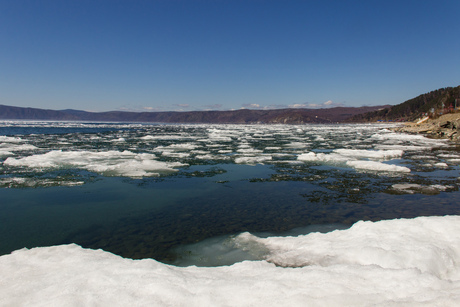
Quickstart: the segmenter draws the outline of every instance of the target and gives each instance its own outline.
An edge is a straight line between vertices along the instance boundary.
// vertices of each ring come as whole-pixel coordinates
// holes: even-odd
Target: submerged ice
[[[18,250],[9,255],[0,256],[0,268],[3,277],[0,281],[0,306],[34,305],[73,306],[77,305],[112,306],[141,305],[170,306],[387,306],[457,306],[460,299],[460,216],[445,216],[356,223],[351,229],[289,237],[274,237],[260,238],[248,233],[241,234],[233,239],[241,248],[264,250],[254,253],[262,259],[240,262],[233,265],[210,268],[196,267],[176,267],[163,264],[151,259],[130,260],[99,250],[84,249],[74,244]]]

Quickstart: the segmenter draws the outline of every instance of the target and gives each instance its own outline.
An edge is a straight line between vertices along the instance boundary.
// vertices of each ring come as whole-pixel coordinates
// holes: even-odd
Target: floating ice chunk
[[[309,146],[310,145],[309,143],[295,142],[290,142],[292,143],[285,144],[284,147],[291,148],[305,148]]]
[[[446,191],[448,189],[453,187],[442,185],[430,185],[430,187],[434,188],[440,191]]]
[[[248,233],[241,234],[235,238],[235,244],[240,244],[241,248],[266,261],[247,261],[228,266],[210,268],[169,266],[151,259],[137,260],[126,259],[101,250],[84,249],[75,244],[19,250],[0,257],[0,305],[5,306],[78,306],[82,305],[121,306],[135,305],[146,306],[341,306],[457,306],[460,298],[460,217],[456,216],[440,217],[422,217],[410,220],[405,219],[375,222],[358,222],[349,229],[322,234],[314,233],[293,237],[277,237],[259,238]]]
[[[226,147],[225,145],[217,144],[206,144],[206,147],[211,148],[217,148]]]
[[[302,154],[298,156],[298,160],[302,161],[306,161],[315,162],[315,161],[322,162],[345,162],[350,159],[349,158],[345,156],[338,154],[331,153],[327,154],[323,153],[318,153],[311,152],[303,154]]]
[[[358,161],[347,161],[347,165],[359,170],[381,171],[384,172],[399,172],[408,173],[412,171],[409,168],[401,166],[385,164],[385,163],[374,161],[360,161],[356,160]]]
[[[413,150],[424,150],[427,148],[439,147],[443,147],[448,146],[447,140],[437,139],[430,139],[422,135],[416,135],[400,133],[391,133],[379,134],[381,133],[372,135],[370,139],[373,140],[378,141],[380,147],[383,141],[385,145],[408,145]]]
[[[410,172],[410,168],[399,166],[386,164],[381,162],[364,160],[350,160],[350,158],[374,158],[383,159],[389,157],[397,157],[403,154],[401,151],[379,151],[361,150],[339,149],[334,151],[331,153],[318,153],[310,152],[299,155],[297,159],[300,161],[311,162],[320,162],[342,164],[361,170],[367,170],[389,172]]]
[[[405,152],[412,151],[424,151],[429,150],[433,147],[432,146],[412,145],[398,145],[378,144],[374,146],[375,149],[380,150],[400,150]]]
[[[240,153],[251,154],[256,154],[261,153],[264,151],[252,148],[241,148],[236,151]]]
[[[436,163],[432,166],[439,168],[448,168],[448,165],[446,163],[442,162],[437,162],[439,163]]]
[[[180,159],[186,158],[190,157],[191,154],[189,153],[179,152],[167,151],[163,151],[161,155],[165,157],[179,158]]]
[[[247,156],[239,157],[235,158],[235,163],[240,164],[250,164],[248,165],[262,164],[265,162],[273,160],[272,159],[272,157],[268,155],[265,155],[261,156]]]
[[[168,134],[166,135],[155,135],[153,136],[149,135],[142,137],[141,138],[141,139],[149,141],[150,140],[186,140],[192,138],[188,135],[180,135]]]
[[[36,146],[28,144],[23,144],[19,145],[13,144],[0,144],[0,150],[5,150],[17,152],[15,151],[27,151],[39,149]]]
[[[153,136],[149,135],[145,135],[147,136],[140,137],[140,139],[145,141],[156,140],[157,138]]]
[[[193,150],[189,152],[191,153],[189,154],[194,155],[203,155],[210,154],[210,152],[209,151],[201,150]]]
[[[428,186],[417,184],[406,183],[402,184],[396,184],[392,185],[392,189],[396,190],[396,191],[409,194],[413,194],[417,193],[426,194],[430,195],[437,194],[440,192],[445,191],[449,189],[453,189],[454,188],[450,186],[440,185],[428,185]]]
[[[198,147],[197,145],[190,143],[179,143],[177,144],[172,144],[165,147],[161,146],[158,147],[158,149],[169,150],[181,151],[185,151],[192,150]]]
[[[0,136],[0,142],[3,143],[19,143],[24,141],[19,137]]]
[[[0,187],[9,188],[19,188],[28,187],[26,188],[34,187],[32,188],[39,187],[62,186],[76,186],[85,184],[81,181],[61,180],[60,178],[47,179],[35,178],[7,177],[9,178],[0,178]]]
[[[121,143],[126,142],[126,139],[122,137],[120,137],[120,138],[112,140],[112,142],[117,143]]]
[[[316,153],[312,152],[307,152],[309,153],[305,153],[298,156],[298,160],[305,161],[319,161],[318,155]]]
[[[410,194],[414,194],[416,190],[420,190],[422,186],[418,184],[415,184],[405,183],[403,184],[396,184],[392,185],[392,188],[395,190],[404,192]]]
[[[456,154],[439,154],[438,157],[443,158],[460,158],[460,156]]]
[[[224,136],[215,135],[211,134],[209,136],[208,134],[208,139],[203,140],[205,141],[216,142],[216,141],[223,142],[231,142],[234,140],[230,137]]]
[[[411,159],[416,160],[430,160],[435,159],[435,156],[425,155],[413,155],[412,154]]]
[[[14,153],[10,151],[4,149],[0,149],[0,158],[6,157],[14,155]]]
[[[208,160],[212,161],[219,160],[230,160],[230,157],[228,156],[217,155],[209,154],[204,154],[202,155],[197,155],[194,157],[195,159],[204,160]]]
[[[37,169],[50,168],[75,168],[84,169],[110,176],[144,177],[145,176],[157,176],[162,173],[169,173],[177,171],[175,168],[186,165],[178,162],[163,162],[155,160],[155,155],[143,153],[138,154],[128,151],[119,152],[119,151],[94,152],[88,151],[62,151],[53,151],[43,154],[29,156],[17,159],[9,157],[3,163],[8,166],[25,167]]]
[[[264,148],[266,149],[264,150],[281,150],[282,148],[283,147],[273,146],[269,146]]]
[[[401,150],[372,150],[352,149],[337,149],[332,152],[345,156],[361,159],[363,158],[374,159],[387,159],[398,158],[402,156],[404,152]]]
[[[243,149],[247,148],[251,148],[251,145],[248,143],[239,143],[241,144],[237,147]]]

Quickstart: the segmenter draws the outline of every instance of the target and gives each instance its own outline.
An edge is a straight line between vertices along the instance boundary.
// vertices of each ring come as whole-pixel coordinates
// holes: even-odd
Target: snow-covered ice
[[[4,161],[4,165],[11,166],[45,169],[50,168],[76,168],[83,169],[110,176],[144,177],[145,176],[157,176],[161,173],[169,173],[177,171],[177,167],[186,165],[178,162],[167,162],[157,161],[155,155],[144,153],[138,154],[128,151],[121,152],[117,151],[92,152],[90,151],[64,151],[58,150],[42,154],[33,155],[21,158],[8,158]]]
[[[84,249],[75,244],[19,250],[0,257],[0,305],[6,306],[233,306],[457,306],[460,299],[460,216],[446,216],[356,223],[351,229],[289,237],[275,237],[261,238],[245,232],[234,238],[235,244],[250,250],[262,250],[259,261],[244,261],[230,266],[212,267],[177,267],[163,264],[151,259],[137,260],[126,259],[101,250]]]
[[[310,152],[302,154],[297,157],[298,161],[311,162],[319,162],[333,164],[345,165],[360,170],[378,171],[387,172],[401,172],[406,173],[410,172],[410,169],[406,167],[388,164],[377,161],[370,161],[369,159],[382,161],[387,159],[400,157],[403,155],[403,151],[399,150],[377,150],[343,149],[338,149],[328,153],[320,153]]]

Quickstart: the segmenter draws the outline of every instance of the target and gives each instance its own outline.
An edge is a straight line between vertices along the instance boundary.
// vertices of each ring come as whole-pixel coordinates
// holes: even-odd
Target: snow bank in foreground
[[[209,268],[189,267],[183,268],[165,265],[151,259],[139,260],[130,260],[99,250],[84,249],[76,245],[67,245],[16,251],[11,254],[0,257],[0,306],[30,305],[51,306],[126,306],[130,305],[169,306],[386,306],[417,306],[422,305],[457,306],[460,299],[460,216],[446,216],[373,222],[359,222],[347,230],[334,231],[326,234],[316,233],[294,237],[279,237],[259,238],[245,232],[234,239],[245,249],[266,249],[265,260],[241,262],[231,266]]]
[[[143,153],[139,154],[128,151],[108,151],[102,152],[80,151],[62,151],[58,150],[42,154],[34,155],[21,158],[8,158],[4,161],[4,165],[10,166],[34,168],[36,169],[49,168],[77,168],[95,172],[110,176],[144,177],[145,176],[157,176],[161,173],[169,173],[178,171],[174,168],[186,165],[178,162],[168,162],[156,161],[156,155]]]

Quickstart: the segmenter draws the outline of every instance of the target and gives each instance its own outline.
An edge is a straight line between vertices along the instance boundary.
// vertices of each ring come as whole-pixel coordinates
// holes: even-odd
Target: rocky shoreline
[[[398,127],[392,129],[393,131],[409,133],[420,134],[424,134],[428,136],[438,138],[449,139],[455,142],[460,142],[460,113],[449,113],[441,116],[435,119],[428,118],[424,118],[417,121],[418,122],[405,123],[404,126]]]

